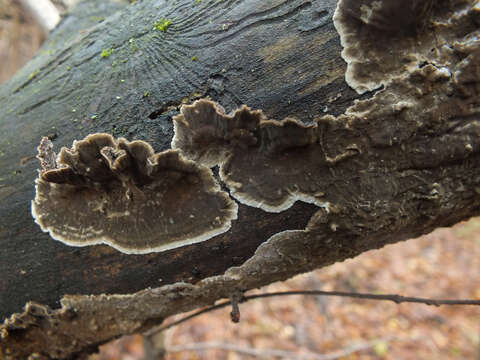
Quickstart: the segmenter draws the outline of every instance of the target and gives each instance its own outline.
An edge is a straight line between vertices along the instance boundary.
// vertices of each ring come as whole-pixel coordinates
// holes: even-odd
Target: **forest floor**
[[[216,360],[261,359],[344,360],[402,359],[430,360],[473,359],[480,360],[480,308],[471,306],[429,306],[421,304],[404,304],[334,297],[306,296],[289,296],[256,300],[240,305],[241,319],[239,324],[232,324],[227,308],[201,316],[165,332],[166,359]],[[419,297],[463,299],[480,299],[480,218],[475,218],[449,229],[439,229],[429,235],[365,253],[358,257],[284,282],[271,285],[252,293],[295,290],[330,290],[384,294],[388,293]],[[35,55],[43,40],[41,31],[23,11],[15,0],[0,0],[0,83],[4,82],[21,66]],[[92,360],[139,360],[144,358],[142,336],[129,336],[103,346],[99,354],[92,356]],[[168,323],[185,315],[179,315],[167,321]]]

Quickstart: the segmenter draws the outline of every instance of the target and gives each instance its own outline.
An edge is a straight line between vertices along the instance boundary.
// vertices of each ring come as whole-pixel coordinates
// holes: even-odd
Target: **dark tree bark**
[[[33,353],[52,358],[74,358],[119,335],[146,330],[159,323],[167,316],[204,305],[238,291],[244,291],[356,256],[364,251],[414,237],[480,213],[480,152],[479,91],[478,11],[470,1],[407,1],[399,13],[394,1],[383,1],[379,9],[367,1],[343,1],[336,15],[336,28],[331,20],[337,4],[335,0],[236,0],[171,1],[151,0],[123,6],[102,1],[85,1],[65,17],[36,58],[0,88],[0,267],[0,317],[20,312],[29,300],[49,307],[29,304],[22,315],[15,315],[3,325],[0,354],[8,358],[26,358]],[[53,240],[35,224],[29,211],[39,164],[34,157],[41,136],[50,136],[58,150],[91,133],[106,132],[115,136],[149,141],[158,152],[169,148],[173,135],[172,116],[178,114],[181,105],[208,96],[230,111],[244,104],[263,111],[271,119],[295,118],[307,124],[318,123],[326,172],[312,181],[320,187],[329,211],[299,200],[287,210],[274,214],[240,203],[238,217],[228,232],[196,245],[145,255],[126,255],[104,245],[74,248]],[[163,18],[173,21],[164,33],[153,26]],[[342,34],[348,82],[361,96],[347,84],[338,28]],[[101,56],[102,51],[112,49],[110,56]]]

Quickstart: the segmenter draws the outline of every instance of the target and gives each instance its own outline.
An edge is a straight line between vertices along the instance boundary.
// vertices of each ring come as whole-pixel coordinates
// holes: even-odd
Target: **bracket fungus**
[[[347,83],[360,94],[374,90],[409,71],[413,70],[427,58],[420,54],[418,49],[435,43],[435,33],[430,30],[423,33],[429,33],[428,38],[422,38],[417,35],[427,26],[426,22],[431,20],[430,14],[436,1],[431,0],[409,0],[405,1],[389,0],[339,0],[333,19],[334,24],[340,36],[341,43],[343,47],[342,56],[348,65],[345,77]]]
[[[43,138],[38,148],[42,168],[36,181],[36,195],[32,203],[32,214],[37,224],[55,239],[72,246],[81,246],[105,243],[125,253],[144,253],[161,251],[206,240],[230,229],[231,221],[237,218],[237,206],[219,186],[210,169],[183,158],[177,150],[169,150],[155,154],[152,147],[144,141],[128,141],[122,138],[117,140],[108,134],[90,134],[84,139],[73,143],[72,149],[62,148],[57,157],[53,151],[53,146],[49,138]]]
[[[211,167],[215,165],[220,165],[220,176],[236,199],[247,205],[257,207],[270,212],[280,212],[290,207],[297,200],[313,203],[328,210],[329,203],[324,197],[330,173],[328,166],[360,153],[358,146],[349,142],[348,133],[344,138],[345,146],[340,146],[343,152],[329,155],[322,141],[322,131],[330,124],[319,121],[311,125],[305,125],[292,118],[287,118],[281,121],[269,120],[260,110],[252,110],[244,105],[229,115],[225,114],[223,108],[212,101],[201,99],[190,105],[183,105],[180,114],[174,118],[175,135],[172,141],[172,148],[180,149],[186,157]]]

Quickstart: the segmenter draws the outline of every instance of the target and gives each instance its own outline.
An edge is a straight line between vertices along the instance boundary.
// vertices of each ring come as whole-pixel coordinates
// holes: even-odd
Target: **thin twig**
[[[387,294],[383,295],[364,293],[356,293],[336,291],[305,290],[303,291],[291,291],[267,293],[245,296],[240,299],[240,302],[244,302],[255,299],[272,297],[277,296],[304,295],[312,295],[335,296],[355,298],[371,300],[392,301],[398,304],[405,302],[414,303],[419,303],[436,306],[445,305],[480,305],[480,300],[460,300],[456,299],[450,300],[409,297],[393,294]],[[169,324],[155,329],[154,332],[159,332],[180,324],[200,315],[218,309],[231,305],[231,301],[225,301],[218,304],[205,308]]]
[[[242,347],[235,344],[216,342],[197,343],[179,346],[169,346],[167,350],[168,353],[187,351],[199,351],[211,349],[217,349],[241,353],[252,356],[271,358],[276,357],[299,360],[309,359],[320,360],[333,360],[345,357],[359,351],[369,350],[377,345],[377,344],[387,342],[392,340],[392,338],[385,339],[380,339],[370,342],[353,344],[347,348],[329,353],[325,354],[318,354],[310,352],[306,353],[293,352],[274,349],[258,349],[247,347]]]

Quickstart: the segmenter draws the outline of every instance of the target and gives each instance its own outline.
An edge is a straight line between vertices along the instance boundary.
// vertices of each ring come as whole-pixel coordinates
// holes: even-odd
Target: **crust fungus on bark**
[[[238,197],[252,195],[265,210],[279,210],[300,193],[330,203],[325,209],[319,208],[304,229],[282,231],[265,240],[252,257],[240,266],[228,269],[224,275],[207,277],[194,284],[177,283],[128,295],[64,296],[61,309],[52,311],[29,304],[23,314],[12,315],[1,327],[0,354],[20,358],[40,351],[47,356],[59,358],[92,350],[96,345],[124,334],[144,330],[155,325],[167,316],[208,304],[235,291],[251,289],[354,256],[366,251],[428,232],[439,226],[449,226],[480,212],[480,118],[479,105],[480,74],[477,67],[480,62],[480,8],[471,1],[458,0],[437,2],[426,10],[430,16],[417,28],[417,19],[401,13],[400,20],[392,19],[396,12],[381,9],[396,9],[397,1],[340,1],[336,21],[343,11],[359,21],[344,25],[348,30],[337,27],[347,48],[363,42],[362,35],[371,31],[384,40],[393,35],[392,52],[381,53],[387,44],[380,40],[376,49],[374,41],[357,53],[359,62],[349,61],[350,81],[357,91],[385,86],[368,99],[358,101],[341,116],[318,116],[313,124],[305,125],[295,120],[272,121],[261,113],[244,107],[228,116],[218,105],[203,100],[182,109],[182,115],[175,119],[176,134],[172,145],[182,150],[185,155],[210,166],[220,164],[222,177]],[[114,166],[124,154],[115,145],[99,151],[108,167]],[[47,173],[56,174],[48,143],[44,143],[42,160]],[[312,168],[314,189],[307,188],[303,182],[308,160]],[[412,61],[391,59],[403,51],[413,54]],[[274,193],[277,177],[286,183],[278,197]],[[421,3],[413,0],[402,3],[407,13]],[[257,165],[266,160],[277,168],[278,174],[271,170]],[[398,31],[403,20],[415,31]],[[296,172],[297,178],[289,177],[287,171]],[[346,43],[343,38],[348,31],[351,35]],[[386,27],[385,36],[376,29]],[[372,23],[372,28],[359,22]]]
[[[385,86],[369,100],[359,101],[339,117],[317,116],[313,124],[305,125],[294,119],[288,118],[281,121],[270,120],[259,110],[253,111],[244,105],[227,116],[221,106],[207,100],[200,100],[191,105],[182,106],[180,115],[174,117],[175,135],[172,141],[172,148],[180,149],[185,156],[208,166],[220,165],[220,176],[236,199],[247,205],[258,207],[266,211],[279,212],[289,207],[297,200],[310,202],[329,210],[329,205],[342,201],[337,192],[330,191],[337,184],[341,166],[332,172],[334,165],[354,157],[359,159],[348,162],[349,170],[356,169],[360,173],[367,171],[363,166],[365,156],[373,154],[372,147],[392,147],[402,143],[401,151],[410,155],[390,160],[391,171],[423,166],[438,166],[444,162],[464,159],[476,152],[478,145],[478,130],[475,124],[463,124],[453,118],[476,113],[472,106],[477,102],[474,84],[479,80],[471,76],[478,73],[473,68],[479,59],[478,44],[479,32],[473,25],[480,22],[479,8],[459,0],[452,7],[445,9],[431,1],[421,2],[414,0],[402,4],[392,1],[360,1],[340,0],[333,19],[344,46],[342,55],[348,64],[346,78],[350,85],[359,93]],[[429,139],[432,128],[438,131],[455,130],[439,139]],[[454,139],[461,141],[460,147],[446,148],[442,145]],[[451,48],[452,33],[463,39]],[[362,194],[361,187],[351,195]],[[467,103],[465,97],[472,97]]]
[[[81,246],[105,243],[125,253],[144,253],[160,251],[206,240],[229,229],[231,221],[237,217],[237,205],[220,188],[209,169],[182,158],[178,151],[170,150],[155,154],[152,147],[144,141],[128,141],[122,138],[116,140],[108,134],[93,134],[80,141],[75,141],[71,150],[63,147],[56,159],[51,141],[44,137],[38,149],[43,168],[36,182],[36,196],[32,204],[32,215],[43,231],[48,231],[53,238],[69,245]]]

